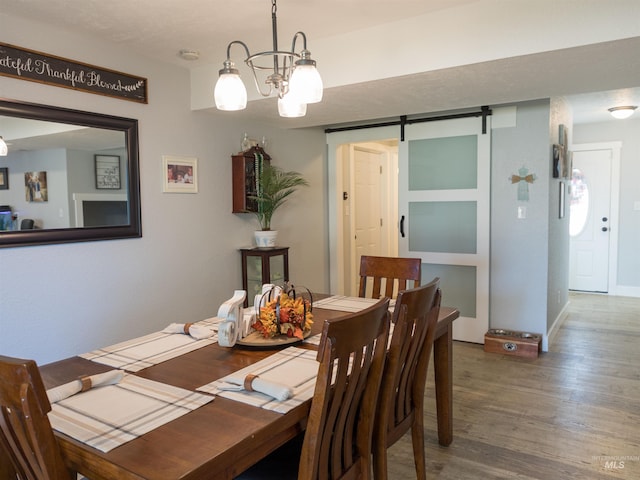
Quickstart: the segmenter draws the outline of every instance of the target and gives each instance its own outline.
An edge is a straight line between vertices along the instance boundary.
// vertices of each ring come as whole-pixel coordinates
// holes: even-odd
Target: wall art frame
[[[95,181],[96,189],[100,189],[117,190],[121,189],[121,179],[120,156],[114,155],[108,155],[96,154],[94,155],[95,171]]]
[[[2,167],[4,168],[0,168],[0,190],[8,190],[9,188],[9,176],[8,167]]]
[[[198,193],[198,177],[197,158],[193,157],[188,157],[165,155],[162,156],[163,176],[163,192],[168,193]]]
[[[61,57],[38,51],[27,49],[22,47],[0,42],[0,56],[3,60],[0,64],[0,75],[49,85],[141,103],[148,103],[148,83],[146,78],[141,77]]]
[[[559,218],[562,219],[565,217],[565,194],[566,196],[565,182],[560,180],[559,185]]]

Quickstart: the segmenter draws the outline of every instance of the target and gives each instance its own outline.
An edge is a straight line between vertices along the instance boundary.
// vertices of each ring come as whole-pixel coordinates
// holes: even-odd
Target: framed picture
[[[562,145],[558,144],[553,144],[552,165],[552,174],[553,178],[558,178],[563,177],[564,155],[564,150]]]
[[[5,168],[0,168],[0,190],[5,190],[9,189],[9,184],[8,167],[3,167]]]
[[[95,161],[95,167],[96,189],[121,189],[120,160],[120,156],[110,155],[94,155]]]
[[[565,184],[562,180],[559,183],[559,217],[560,219],[564,218],[565,214]]]
[[[172,156],[163,156],[163,192],[172,193],[198,193],[197,158]]]
[[[47,173],[44,171],[35,171],[31,172],[25,172],[25,197],[27,202],[44,202],[48,201]]]
[[[559,143],[561,147],[562,156],[561,159],[561,172],[560,177],[569,179],[571,176],[570,156],[568,141],[568,129],[565,125],[561,124],[559,126]]]

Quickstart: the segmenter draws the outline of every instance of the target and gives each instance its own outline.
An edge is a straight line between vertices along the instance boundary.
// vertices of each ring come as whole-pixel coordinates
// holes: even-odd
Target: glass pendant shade
[[[246,108],[247,100],[247,91],[238,73],[221,73],[215,87],[214,94],[215,101],[217,109],[228,111],[236,111]]]
[[[323,92],[323,84],[319,73],[315,65],[308,64],[300,65],[298,63],[293,71],[290,81],[290,90],[296,93],[304,103],[317,103],[322,100]]]
[[[7,145],[1,136],[0,137],[0,156],[7,156],[8,152],[8,148]]]
[[[278,99],[278,111],[280,116],[289,118],[302,117],[306,115],[307,106],[305,102],[300,102],[296,95],[292,95],[291,91],[283,97]]]

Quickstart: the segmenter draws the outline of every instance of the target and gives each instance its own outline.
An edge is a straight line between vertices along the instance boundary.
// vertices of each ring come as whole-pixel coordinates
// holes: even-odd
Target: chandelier
[[[277,11],[276,0],[272,0],[272,28],[273,50],[251,54],[247,45],[243,41],[235,40],[227,46],[227,57],[223,64],[214,92],[216,107],[221,110],[234,111],[246,108],[247,98],[246,88],[230,55],[230,48],[235,44],[242,46],[246,53],[245,63],[251,68],[257,90],[265,98],[275,93],[278,97],[278,110],[281,117],[300,117],[305,115],[307,104],[321,102],[324,87],[321,78],[316,68],[316,62],[311,59],[307,46],[306,35],[300,31],[294,35],[290,51],[278,51],[277,30]],[[266,71],[265,83],[269,89],[264,91],[260,84],[259,71]],[[299,54],[295,52],[297,39],[302,38],[303,45]]]

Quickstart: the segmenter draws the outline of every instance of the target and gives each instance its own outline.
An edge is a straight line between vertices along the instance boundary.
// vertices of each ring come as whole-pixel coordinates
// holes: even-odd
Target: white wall
[[[211,115],[189,110],[189,71],[150,60],[86,37],[0,14],[3,42],[148,78],[149,104],[142,104],[0,76],[0,97],[139,119],[142,222],[143,238],[133,239],[0,249],[0,354],[34,359],[42,364],[163,328],[170,322],[196,321],[216,314],[219,305],[241,287],[239,248],[250,244],[256,224],[253,218],[231,213],[231,155],[239,150],[243,131],[258,138],[266,135],[275,164],[302,172],[311,184],[273,218],[284,244],[290,246],[290,275],[293,281],[320,292],[328,289],[325,197],[324,133],[320,130],[283,131],[264,125],[240,123],[223,114]],[[162,155],[197,156],[200,181],[198,194],[162,194]]]
[[[491,217],[490,327],[523,331],[542,334],[547,334],[547,286],[549,274],[549,255],[554,246],[549,244],[549,214],[551,174],[549,142],[550,104],[547,100],[517,104],[516,125],[505,128],[493,128],[492,134]],[[522,167],[527,168],[529,174],[535,174],[535,182],[529,185],[529,201],[519,201],[517,195],[517,184],[512,184],[510,178]],[[518,207],[526,208],[526,218],[518,219]],[[560,267],[566,272],[568,268],[568,258],[565,265]]]
[[[21,151],[10,153],[0,161],[0,166],[9,168],[9,190],[0,190],[0,204],[11,206],[14,214],[18,215],[18,229],[22,219],[28,218],[33,219],[37,228],[59,228],[68,226],[68,218],[65,213],[68,207],[67,195],[67,151],[63,149],[50,149],[38,151]],[[45,172],[46,176],[46,194],[47,202],[35,201],[28,201],[26,196],[25,179],[25,172]],[[63,215],[58,215],[61,210]],[[41,183],[44,189],[45,184]]]

